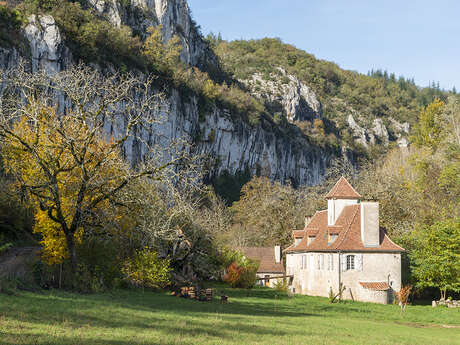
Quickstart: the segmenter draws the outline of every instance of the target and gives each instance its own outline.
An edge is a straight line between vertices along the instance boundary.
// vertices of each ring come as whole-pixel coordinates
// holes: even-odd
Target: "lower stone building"
[[[405,250],[394,243],[379,226],[379,202],[360,202],[361,197],[346,180],[343,176],[336,184],[326,197],[329,209],[317,212],[311,219],[306,219],[305,229],[293,232],[294,243],[285,250],[286,256],[286,273],[293,276],[291,289],[296,293],[327,297],[330,291],[337,294],[341,286],[344,287],[343,298],[359,301],[382,303],[391,303],[394,297],[394,293],[399,291],[401,287],[401,254]]]
[[[257,285],[262,286],[274,287],[276,282],[282,280],[282,278],[277,278],[285,276],[285,271],[281,255],[281,246],[276,246],[272,247],[243,247],[237,249],[247,258],[259,261],[259,266],[256,277],[261,278],[257,281]]]

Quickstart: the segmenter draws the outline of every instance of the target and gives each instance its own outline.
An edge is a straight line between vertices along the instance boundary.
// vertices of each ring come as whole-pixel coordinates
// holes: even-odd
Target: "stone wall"
[[[446,306],[450,308],[460,308],[460,300],[440,300],[438,301],[433,301],[432,304],[433,307],[442,306]]]
[[[343,298],[361,301],[369,301],[379,303],[391,303],[393,294],[401,289],[401,255],[398,253],[356,253],[344,253],[340,261],[346,260],[345,255],[354,255],[357,257],[362,255],[362,269],[347,270],[342,271],[339,266],[339,253],[301,253],[287,254],[286,259],[287,275],[294,274],[293,285],[296,293],[327,297],[331,288],[336,294],[339,289],[339,274],[341,282],[346,288],[343,294]],[[361,287],[359,282],[388,282],[391,288],[387,296],[382,292],[372,293],[368,290]],[[302,256],[306,255],[306,268],[302,268]],[[328,265],[330,261],[332,265]]]

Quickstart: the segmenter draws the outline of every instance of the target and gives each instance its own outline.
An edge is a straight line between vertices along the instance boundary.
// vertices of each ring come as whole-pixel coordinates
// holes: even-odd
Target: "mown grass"
[[[230,296],[229,303],[222,305],[216,300],[211,304],[177,298],[165,293],[123,291],[94,295],[82,295],[57,291],[37,293],[22,292],[15,296],[0,295],[0,345],[19,344],[91,344],[110,345],[150,344],[347,344],[460,344],[460,310],[426,306],[408,306],[406,313],[401,313],[398,306],[348,302],[332,305],[324,298],[297,296],[290,298],[267,289],[249,290],[224,290]]]

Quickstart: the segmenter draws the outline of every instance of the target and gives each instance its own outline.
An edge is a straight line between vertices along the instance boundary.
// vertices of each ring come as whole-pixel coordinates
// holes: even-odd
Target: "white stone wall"
[[[343,253],[340,259],[341,262],[346,261],[346,255],[355,255],[355,269],[343,271],[341,264],[339,268],[339,253],[301,253],[287,254],[286,259],[286,267],[288,275],[294,274],[292,285],[296,293],[327,297],[329,293],[330,287],[336,294],[339,289],[339,273],[340,275],[340,280],[346,288],[343,295],[344,299],[351,299],[361,301],[367,301],[379,303],[387,303],[391,302],[393,292],[399,291],[401,287],[401,255],[397,253],[357,253]],[[388,282],[392,289],[389,297],[386,292],[375,292],[365,289],[360,286],[359,282]],[[329,264],[329,256],[332,256],[332,268]],[[362,254],[361,266],[359,263]],[[305,259],[301,259],[304,255]]]
[[[328,225],[333,225],[337,222],[336,221],[342,212],[345,206],[354,205],[358,203],[358,200],[354,199],[329,199],[328,202]]]

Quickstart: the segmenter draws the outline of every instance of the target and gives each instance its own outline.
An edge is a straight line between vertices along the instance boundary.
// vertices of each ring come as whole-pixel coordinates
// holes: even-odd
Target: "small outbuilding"
[[[259,261],[260,263],[257,273],[257,278],[265,278],[258,280],[257,285],[270,287],[274,287],[275,283],[279,280],[282,280],[282,278],[276,279],[276,277],[282,277],[285,275],[285,271],[281,254],[281,246],[275,246],[273,247],[242,247],[237,249],[247,258]]]

